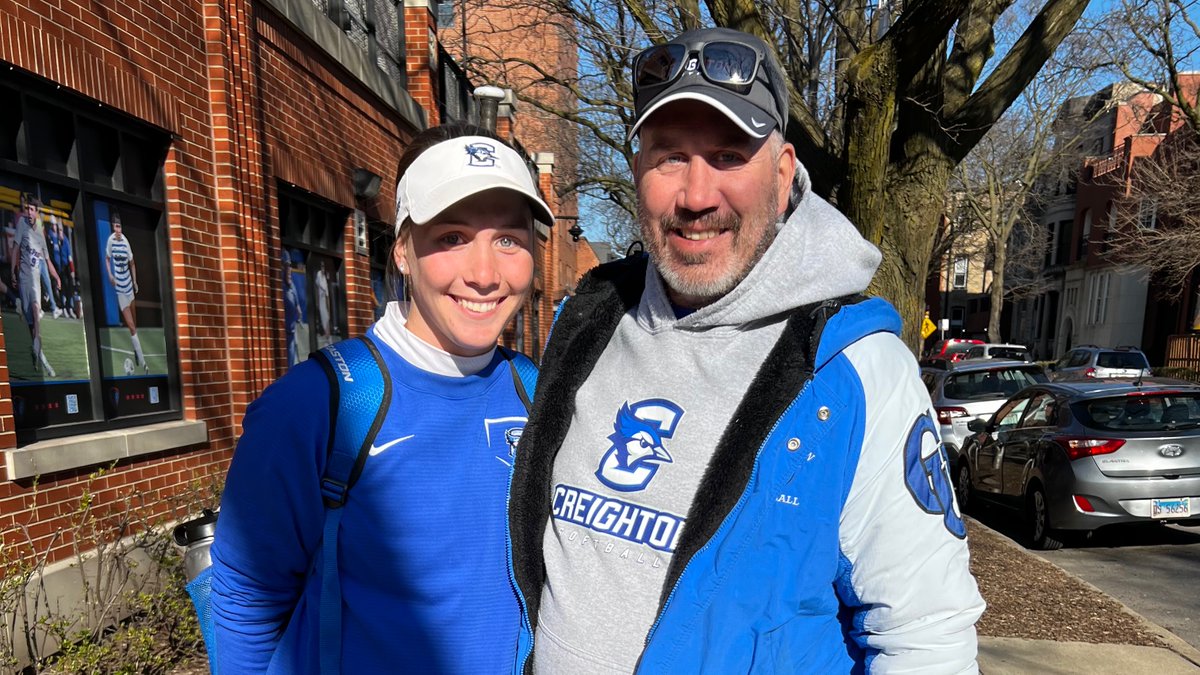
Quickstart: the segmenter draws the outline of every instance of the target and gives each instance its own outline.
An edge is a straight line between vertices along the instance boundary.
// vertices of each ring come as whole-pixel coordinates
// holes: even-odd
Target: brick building
[[[428,125],[473,114],[462,92],[471,89],[437,42],[437,7],[422,0],[357,4],[338,0],[96,1],[0,0],[0,221],[8,241],[3,250],[0,343],[0,447],[5,459],[0,491],[0,531],[8,553],[46,552],[52,568],[71,554],[64,507],[94,487],[96,505],[116,505],[133,494],[168,516],[172,499],[197,483],[218,483],[228,464],[246,406],[293,362],[324,343],[364,332],[379,310],[384,265],[391,242],[396,162],[409,138]],[[575,206],[555,185],[554,158],[560,145],[544,145],[508,109],[497,128],[525,151],[554,212]],[[537,254],[539,302],[548,309],[575,280],[560,273],[570,239],[558,228],[542,228]],[[9,256],[32,231],[42,233],[58,281],[45,280],[35,322],[13,286],[32,287],[20,262]],[[531,301],[509,341],[530,354],[539,353],[551,312]],[[132,307],[137,341],[118,299],[126,279],[138,286]]]
[[[1129,83],[1115,83],[1092,95],[1067,101],[1060,116],[1066,126],[1077,120],[1096,118],[1079,141],[1080,167],[1066,180],[1047,185],[1045,202],[1040,219],[1049,242],[1043,267],[1044,292],[1015,304],[1011,332],[1014,339],[1030,345],[1038,358],[1055,359],[1077,344],[1126,345],[1142,347],[1153,365],[1165,365],[1169,335],[1193,331],[1197,279],[1193,275],[1182,303],[1155,298],[1150,286],[1152,281],[1146,269],[1124,263],[1110,254],[1109,242],[1115,229],[1131,227],[1154,228],[1158,224],[1153,204],[1130,203],[1129,197],[1139,164],[1166,147],[1165,142],[1185,124],[1177,112],[1157,95]],[[1194,97],[1200,82],[1200,75],[1186,74],[1180,79],[1186,95]]]

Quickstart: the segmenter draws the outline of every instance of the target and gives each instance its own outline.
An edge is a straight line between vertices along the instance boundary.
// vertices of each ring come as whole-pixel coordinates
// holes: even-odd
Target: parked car
[[[1016,344],[1003,344],[989,343],[970,347],[965,354],[964,359],[983,359],[998,358],[1029,362],[1033,361],[1031,354],[1025,346]]]
[[[1149,377],[1152,373],[1147,357],[1138,348],[1125,346],[1113,348],[1103,348],[1092,345],[1081,345],[1074,348],[1049,368],[1051,381],[1079,380],[1093,378],[1126,378]]]
[[[1157,380],[1093,380],[1041,384],[1024,390],[1003,404],[989,420],[973,420],[954,467],[956,490],[961,508],[967,509],[980,498],[1023,510],[1032,546],[1042,549],[1061,548],[1066,533],[1091,531],[1111,524],[1139,522],[1200,522],[1200,385],[1161,379]]]
[[[1011,396],[1028,386],[1048,381],[1042,367],[1036,364],[995,359],[981,361],[941,362],[944,367],[928,366],[922,368],[922,378],[930,394],[937,417],[942,441],[952,462],[962,444],[963,439],[970,434],[966,424],[976,418],[987,419]]]
[[[925,355],[925,359],[945,359],[951,361],[957,361],[964,357],[967,350],[974,345],[982,345],[984,341],[973,339],[945,339],[937,342],[933,346]]]

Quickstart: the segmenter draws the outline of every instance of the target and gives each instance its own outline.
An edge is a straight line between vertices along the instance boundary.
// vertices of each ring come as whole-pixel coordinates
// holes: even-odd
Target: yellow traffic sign
[[[930,319],[928,315],[926,315],[923,321],[921,331],[922,339],[927,338],[934,333],[937,329],[936,325]]]

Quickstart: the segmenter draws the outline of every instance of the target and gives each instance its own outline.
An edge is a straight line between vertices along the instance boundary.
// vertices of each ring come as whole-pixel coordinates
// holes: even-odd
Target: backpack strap
[[[526,408],[527,413],[532,410],[532,402],[536,389],[538,374],[538,369],[531,359],[522,353],[500,346],[499,350],[508,363],[513,376],[514,383],[518,396]]]
[[[390,406],[391,386],[389,374],[376,347],[368,338],[360,337],[326,346],[314,354],[328,376],[330,385],[331,430],[325,471],[321,481],[321,492],[326,507],[322,543],[323,556],[319,627],[320,670],[323,675],[339,673],[341,660],[342,600],[337,560],[338,540],[342,510],[351,489],[359,478],[371,447]]]

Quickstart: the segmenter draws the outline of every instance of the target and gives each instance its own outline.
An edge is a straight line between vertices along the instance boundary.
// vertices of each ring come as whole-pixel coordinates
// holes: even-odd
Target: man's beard
[[[738,261],[739,254],[746,255],[742,248],[749,244],[742,238],[754,234],[752,227],[750,233],[743,229],[743,219],[733,214],[709,213],[695,219],[684,220],[672,213],[661,217],[656,231],[652,231],[651,218],[639,201],[639,218],[643,239],[653,263],[675,300],[676,296],[688,299],[692,305],[699,307],[712,303],[732,290],[745,278],[765,253],[774,239],[777,208],[776,190],[771,190],[769,198],[761,210],[748,216],[763,223],[759,237],[746,257]],[[725,258],[714,259],[714,253],[688,254],[669,247],[667,241],[670,231],[699,223],[704,229],[728,230],[732,238],[731,245]],[[722,270],[716,274],[705,274],[705,267]]]

